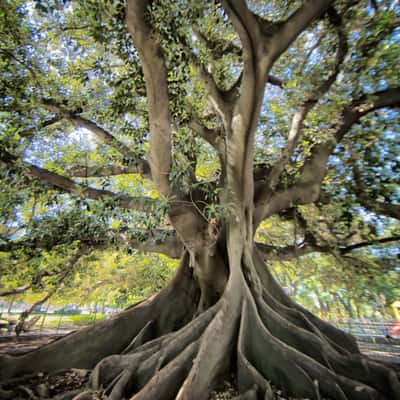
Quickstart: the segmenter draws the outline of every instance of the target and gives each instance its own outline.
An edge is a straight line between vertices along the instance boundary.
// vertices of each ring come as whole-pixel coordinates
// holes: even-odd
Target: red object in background
[[[393,335],[400,335],[400,323],[399,321],[396,325],[391,328],[390,333]]]

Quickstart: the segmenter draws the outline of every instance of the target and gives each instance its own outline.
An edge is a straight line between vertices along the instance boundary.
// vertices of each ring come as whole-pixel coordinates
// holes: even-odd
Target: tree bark
[[[312,314],[290,299],[271,275],[259,254],[244,244],[239,259],[232,259],[233,253],[229,253],[227,268],[230,272],[224,291],[216,302],[199,313],[200,287],[191,267],[189,254],[185,253],[176,276],[169,286],[155,296],[130,308],[115,318],[70,335],[38,350],[19,357],[1,356],[0,361],[0,374],[4,388],[8,389],[7,380],[26,374],[68,368],[84,368],[93,370],[87,390],[94,391],[105,389],[108,399],[175,399],[206,400],[213,387],[230,374],[235,374],[239,392],[254,398],[272,398],[270,381],[287,396],[315,399],[326,397],[334,399],[399,399],[400,387],[398,371],[361,355],[353,338]],[[241,230],[230,226],[230,234],[233,239]]]

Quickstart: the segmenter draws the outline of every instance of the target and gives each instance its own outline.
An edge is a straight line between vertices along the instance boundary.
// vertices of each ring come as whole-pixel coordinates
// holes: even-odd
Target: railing
[[[346,321],[341,321],[335,325],[339,327],[339,328],[352,334],[357,340],[361,352],[374,359],[389,362],[400,363],[400,335],[393,335],[391,332],[392,328],[397,324],[393,321],[372,322],[370,321],[348,320]]]
[[[347,320],[345,321],[341,321],[336,325],[341,329],[348,332],[357,337],[374,338],[382,337],[383,338],[390,338],[392,329],[396,324],[396,322],[392,321],[373,322],[369,321],[351,320]]]

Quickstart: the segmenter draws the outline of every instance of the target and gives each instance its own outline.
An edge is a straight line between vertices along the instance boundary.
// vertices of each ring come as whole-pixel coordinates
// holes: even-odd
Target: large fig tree
[[[395,241],[395,219],[400,216],[396,183],[396,107],[400,106],[398,32],[398,5],[396,1],[310,0],[301,1],[187,0],[68,1],[54,0],[28,2],[13,0],[1,2],[1,109],[2,233],[1,250],[22,258],[62,245],[74,244],[74,258],[95,248],[113,246],[163,253],[181,260],[175,278],[160,293],[132,307],[112,319],[73,334],[21,357],[0,357],[0,377],[5,380],[28,373],[68,368],[93,369],[88,390],[105,389],[109,399],[207,399],[211,390],[222,380],[233,376],[242,399],[272,399],[271,383],[293,397],[316,399],[400,399],[399,372],[391,366],[371,360],[360,353],[354,338],[320,319],[292,300],[275,280],[267,265],[270,260],[289,259],[313,252],[329,252],[340,258],[365,247]],[[291,228],[284,240],[268,240],[268,222],[282,220]]]

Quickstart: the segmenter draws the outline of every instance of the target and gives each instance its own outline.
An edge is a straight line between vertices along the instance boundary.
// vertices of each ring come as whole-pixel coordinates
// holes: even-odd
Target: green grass
[[[43,328],[46,329],[57,329],[58,326],[63,327],[67,326],[69,327],[76,328],[92,324],[99,321],[103,320],[106,315],[98,313],[99,314],[78,314],[74,315],[68,314],[49,314],[46,316],[43,314],[31,314],[29,318],[35,315],[39,315],[43,317],[35,324],[35,328],[41,327],[43,320],[44,315],[45,317]],[[2,319],[7,319],[18,320],[19,314],[13,314],[2,313]]]

